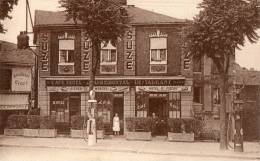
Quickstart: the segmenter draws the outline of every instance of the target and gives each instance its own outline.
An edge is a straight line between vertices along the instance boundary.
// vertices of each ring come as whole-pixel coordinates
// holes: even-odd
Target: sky
[[[156,12],[177,18],[188,19],[192,19],[197,13],[198,15],[198,10],[197,5],[203,0],[128,0],[128,5],[134,5],[138,7]],[[4,34],[0,34],[0,40],[8,41],[11,42],[16,43],[16,38],[20,31],[25,31],[25,0],[19,0],[18,5],[14,7],[11,20],[5,20],[4,23],[5,27],[8,31]],[[253,68],[260,71],[260,39],[256,44],[250,44],[248,41],[242,49],[236,51],[236,59],[237,63],[244,67],[249,68],[247,69]],[[46,10],[53,11],[62,10],[62,8],[59,8],[58,0],[29,0],[30,5],[33,19],[34,19],[34,12],[36,9],[41,10]],[[32,46],[32,36],[31,34],[30,43]],[[260,35],[260,30],[257,30],[258,34]],[[31,27],[29,27],[29,31],[32,31]]]

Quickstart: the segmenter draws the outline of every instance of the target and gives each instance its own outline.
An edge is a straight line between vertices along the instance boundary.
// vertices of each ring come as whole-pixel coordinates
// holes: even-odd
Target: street
[[[163,155],[158,155],[139,153],[126,152],[96,151],[85,150],[75,149],[51,148],[47,148],[15,147],[0,147],[0,151],[1,161],[63,161],[65,160],[70,161],[74,160],[81,161],[85,160],[92,161],[133,161],[131,160],[138,161],[178,161],[182,160],[187,161],[217,161],[221,160],[232,161],[237,161],[241,159],[217,158],[203,157],[185,156]],[[244,161],[245,159],[240,160]]]

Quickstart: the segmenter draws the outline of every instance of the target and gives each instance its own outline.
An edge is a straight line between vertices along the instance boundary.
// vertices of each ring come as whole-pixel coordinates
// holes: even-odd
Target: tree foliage
[[[0,33],[4,33],[5,32],[2,22],[4,20],[7,18],[11,19],[12,17],[9,15],[12,10],[13,10],[13,6],[16,5],[17,5],[18,1],[19,0],[0,0]]]
[[[203,2],[199,4],[200,12],[194,19],[188,31],[187,37],[188,43],[188,50],[191,55],[196,58],[200,58],[205,55],[211,58],[216,65],[220,73],[227,72],[229,64],[227,65],[230,56],[234,55],[234,50],[239,48],[244,45],[245,41],[245,36],[252,43],[256,42],[258,38],[256,31],[258,24],[257,18],[258,20],[257,4],[256,0],[203,0]]]
[[[114,3],[110,0],[60,0],[61,7],[64,7],[67,14],[67,19],[73,19],[77,23],[79,22],[84,24],[84,28],[92,41],[107,41],[111,40],[115,41],[119,37],[123,35],[126,25],[129,21],[128,15],[126,9],[118,4]]]

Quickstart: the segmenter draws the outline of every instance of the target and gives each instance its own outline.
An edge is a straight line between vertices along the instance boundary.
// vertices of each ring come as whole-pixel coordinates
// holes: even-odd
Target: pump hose
[[[230,113],[228,116],[229,120],[228,118],[227,131],[227,143],[229,148],[234,149],[234,146],[233,146],[229,143],[232,142],[232,137],[229,136],[232,135],[232,132],[230,131],[235,129],[232,129],[232,120],[233,114]]]

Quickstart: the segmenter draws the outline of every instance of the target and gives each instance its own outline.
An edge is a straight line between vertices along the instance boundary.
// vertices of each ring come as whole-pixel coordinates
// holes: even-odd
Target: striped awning
[[[27,94],[0,94],[0,110],[27,110],[29,107],[29,95]]]

